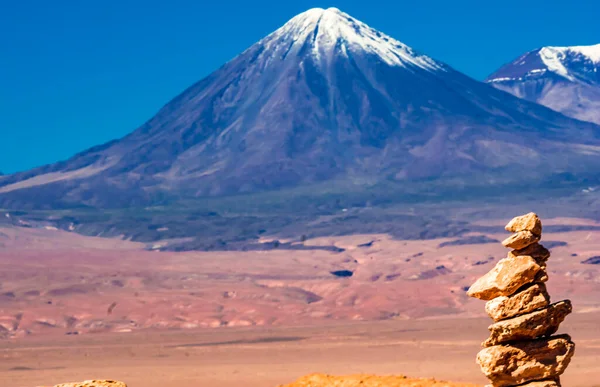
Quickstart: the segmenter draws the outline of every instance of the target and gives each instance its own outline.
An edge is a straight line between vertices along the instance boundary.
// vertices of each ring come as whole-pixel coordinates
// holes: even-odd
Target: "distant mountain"
[[[557,47],[546,47],[526,53],[488,77],[486,81],[498,89],[506,91],[516,96],[541,104],[571,117],[600,124],[600,44],[591,46]]]
[[[62,162],[0,178],[0,208],[52,208],[76,206],[114,207],[158,204],[189,198],[220,196],[297,187],[309,187],[321,183],[367,187],[383,182],[398,182],[404,191],[420,181],[467,190],[471,187],[520,187],[560,181],[567,176],[573,180],[595,178],[600,172],[600,126],[573,120],[549,109],[512,96],[465,75],[372,28],[337,9],[311,9],[299,15],[172,100],[149,121],[126,137],[88,150]],[[583,76],[566,74],[570,77],[583,83]],[[581,59],[582,74],[588,63]],[[511,72],[502,76],[517,76]]]

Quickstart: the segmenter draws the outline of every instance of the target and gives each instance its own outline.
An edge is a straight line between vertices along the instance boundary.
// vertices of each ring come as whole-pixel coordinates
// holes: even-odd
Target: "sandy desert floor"
[[[32,335],[128,332],[146,329],[183,329],[255,326],[301,326],[346,321],[368,321],[388,319],[475,317],[484,315],[484,303],[466,296],[465,291],[474,280],[492,268],[508,251],[498,242],[508,235],[500,223],[491,228],[499,232],[466,236],[462,238],[415,241],[396,240],[386,235],[358,235],[306,240],[306,246],[335,246],[343,251],[310,250],[296,251],[283,250],[234,252],[147,252],[142,244],[119,240],[87,237],[68,232],[37,229],[0,229],[0,338],[18,338]],[[600,311],[600,264],[583,264],[585,260],[600,260],[600,228],[598,224],[582,219],[546,220],[545,225],[557,224],[572,227],[569,231],[546,232],[542,242],[551,248],[548,288],[554,300],[572,299],[578,312]],[[352,278],[340,278],[331,273],[339,270],[353,272]],[[495,243],[480,243],[481,238]]]
[[[0,385],[4,387],[25,387],[92,378],[113,378],[126,381],[130,387],[240,387],[271,387],[290,382],[303,375],[315,372],[338,374],[368,373],[434,377],[440,379],[484,385],[485,381],[474,361],[480,343],[486,336],[487,318],[383,321],[371,323],[330,324],[319,327],[275,327],[225,328],[220,330],[168,331],[149,331],[120,334],[115,333],[80,336],[30,337],[17,341],[0,341]],[[585,387],[600,386],[600,313],[570,315],[561,331],[570,333],[577,344],[576,356],[563,379],[563,385],[571,387]]]
[[[328,250],[170,253],[147,251],[142,244],[112,239],[92,238],[57,230],[13,228],[0,228],[0,387],[28,387],[95,378],[113,378],[127,381],[131,387],[240,386],[274,386],[291,382],[305,374],[320,372],[335,374],[402,374],[415,377],[432,377],[459,382],[485,384],[474,359],[490,321],[484,314],[484,302],[466,297],[466,288],[508,253],[498,241],[506,237],[502,221],[481,224],[483,230],[494,231],[453,239],[402,241],[383,235],[364,235],[311,239],[305,245],[338,247],[344,251],[334,252]],[[551,226],[541,242],[551,248],[548,287],[554,301],[572,298],[576,313],[568,318],[561,331],[572,334],[578,346],[576,357],[564,379],[565,387],[600,386],[600,265],[594,264],[600,256],[600,224],[584,219],[550,219],[543,224]],[[340,270],[352,271],[351,278],[339,278],[330,272]]]

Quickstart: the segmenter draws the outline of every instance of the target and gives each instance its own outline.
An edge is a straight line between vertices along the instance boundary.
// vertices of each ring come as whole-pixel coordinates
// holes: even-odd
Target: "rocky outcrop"
[[[526,386],[533,387],[560,387],[559,378],[567,367],[574,353],[575,345],[567,335],[551,337],[559,328],[566,316],[572,312],[572,306],[569,300],[562,301],[552,304],[544,282],[548,280],[546,265],[551,252],[538,243],[541,239],[542,223],[536,214],[530,213],[515,218],[506,225],[506,230],[515,233],[503,242],[504,246],[514,249],[489,272],[475,282],[468,291],[469,296],[488,301],[485,308],[487,313],[495,322],[489,326],[490,336],[482,345],[484,349],[476,356],[483,373],[492,381],[492,387]]]
[[[107,380],[87,380],[89,381],[70,383],[60,384],[53,387],[128,387],[125,383],[117,381]]]

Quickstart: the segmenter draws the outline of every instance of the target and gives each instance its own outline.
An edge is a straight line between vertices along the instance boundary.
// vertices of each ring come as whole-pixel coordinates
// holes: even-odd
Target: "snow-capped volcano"
[[[79,205],[104,206],[144,205],[164,200],[234,194],[304,186],[341,184],[365,187],[385,181],[402,181],[406,188],[418,181],[452,182],[453,186],[520,186],[547,181],[555,174],[568,173],[576,178],[600,173],[600,127],[574,120],[541,106],[514,97],[460,73],[336,9],[313,9],[302,13],[169,102],[154,117],[126,137],[82,152],[69,160],[17,174],[0,177],[0,207],[49,207]]]
[[[374,55],[389,65],[394,66],[415,66],[425,69],[438,70],[443,67],[427,56],[419,54],[406,45],[374,29],[336,8],[314,8],[296,16],[283,26],[260,42],[269,54],[284,52],[287,56],[290,52],[297,53],[308,45],[310,49],[310,55],[317,60],[327,62],[334,54],[340,54],[347,57],[355,53]]]
[[[600,123],[600,44],[589,46],[557,47],[546,47],[529,52],[501,68],[496,72],[488,77],[487,82],[500,89],[511,93],[519,97],[542,104],[572,117],[593,122]]]
[[[549,73],[559,76],[571,81],[578,81],[586,83],[600,84],[600,44],[589,46],[557,47],[545,47],[527,53],[510,63],[504,66],[496,72],[488,77],[487,81],[491,82],[522,81],[528,79],[534,79],[545,76]]]

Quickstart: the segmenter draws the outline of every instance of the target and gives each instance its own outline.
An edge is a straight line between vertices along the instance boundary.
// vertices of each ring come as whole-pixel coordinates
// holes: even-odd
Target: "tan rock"
[[[467,293],[469,296],[488,301],[501,296],[509,296],[513,294],[521,287],[534,281],[539,273],[543,271],[541,266],[532,258],[528,256],[520,256],[512,259],[507,258],[500,260],[492,270],[477,280],[470,288]]]
[[[529,231],[537,236],[541,236],[542,232],[542,223],[536,213],[530,212],[528,214],[516,217],[511,220],[505,227],[507,231],[516,233],[523,231]]]
[[[532,381],[557,378],[565,371],[574,353],[575,345],[567,334],[547,339],[543,339],[521,342],[510,345],[501,345],[483,349],[477,356],[477,361],[484,373],[495,387],[503,387],[519,385]]]
[[[536,283],[526,288],[511,296],[504,296],[498,297],[486,303],[485,310],[490,317],[496,321],[504,320],[531,312],[538,309],[546,307],[550,304],[550,297],[547,291],[546,286],[542,283]]]
[[[413,378],[398,375],[382,376],[362,374],[343,376],[335,376],[324,374],[311,374],[301,378],[295,382],[281,387],[477,387],[476,385],[463,383],[453,383],[431,379]]]
[[[533,282],[536,283],[543,283],[548,282],[549,278],[547,273],[545,269],[547,267],[540,265],[542,269],[536,276]]]
[[[514,258],[517,256],[530,256],[536,260],[540,265],[544,265],[547,261],[550,256],[550,253],[545,247],[538,243],[535,243],[525,248],[520,250],[514,250],[508,253],[508,258]]]
[[[554,380],[538,381],[527,383],[528,384],[523,384],[517,387],[561,387],[560,382],[558,379]],[[492,385],[487,385],[484,387],[495,387]]]
[[[517,250],[523,249],[535,243],[539,242],[541,236],[538,236],[529,231],[521,231],[512,235],[503,241],[502,243],[505,247],[510,248]]]
[[[491,336],[483,344],[484,348],[504,343],[521,340],[532,339],[543,336],[548,336],[555,333],[567,315],[572,312],[572,306],[570,300],[565,300],[551,305],[543,309],[534,312],[495,323],[489,326]]]
[[[528,383],[520,386],[518,387],[561,387],[560,382],[558,379],[554,380],[538,381]]]
[[[55,387],[127,387],[125,383],[117,381],[105,380],[89,380],[84,382],[74,383],[69,383],[56,385]]]

